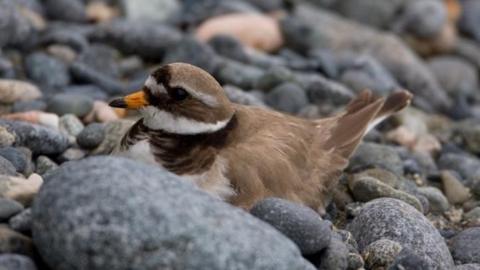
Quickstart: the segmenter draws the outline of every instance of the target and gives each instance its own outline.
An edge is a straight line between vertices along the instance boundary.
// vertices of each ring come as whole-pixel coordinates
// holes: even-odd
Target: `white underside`
[[[200,188],[211,195],[220,199],[225,200],[235,194],[229,180],[225,175],[227,168],[227,163],[225,159],[217,158],[208,171],[200,174],[190,174],[178,175],[183,179],[187,181],[192,182]],[[151,151],[149,142],[146,140],[142,140],[129,148],[128,150],[118,153],[118,155],[148,164],[152,164],[163,168],[162,164],[156,161],[154,156]]]
[[[148,128],[156,130],[162,130],[170,133],[187,135],[205,133],[211,133],[219,130],[225,127],[228,123],[229,119],[222,121],[214,123],[208,123],[200,122],[180,116],[176,116],[170,113],[156,108],[152,106],[148,106],[140,110],[144,118],[142,123],[148,127]]]

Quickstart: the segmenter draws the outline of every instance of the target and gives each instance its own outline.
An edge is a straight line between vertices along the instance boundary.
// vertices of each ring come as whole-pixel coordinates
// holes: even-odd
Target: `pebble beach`
[[[0,270],[160,270],[480,270],[480,0],[63,0],[0,0]],[[162,65],[174,62],[186,62],[206,70],[219,82],[232,102],[273,110],[307,119],[323,118],[342,112],[347,104],[364,89],[369,89],[377,96],[387,96],[395,91],[408,90],[414,95],[411,105],[383,122],[365,136],[331,194],[330,202],[323,213],[280,198],[266,198],[247,211],[217,199],[166,170],[110,154],[128,129],[140,118],[138,113],[108,106],[111,100],[140,89],[151,72]]]

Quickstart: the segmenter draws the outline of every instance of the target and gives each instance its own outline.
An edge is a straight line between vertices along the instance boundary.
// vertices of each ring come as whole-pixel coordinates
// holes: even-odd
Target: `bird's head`
[[[208,73],[200,68],[184,63],[171,63],[157,69],[149,76],[141,90],[121,98],[115,99],[109,105],[114,107],[139,110],[143,117],[143,124],[150,128],[177,134],[195,134],[215,132],[225,127],[234,114],[234,109],[220,84]]]

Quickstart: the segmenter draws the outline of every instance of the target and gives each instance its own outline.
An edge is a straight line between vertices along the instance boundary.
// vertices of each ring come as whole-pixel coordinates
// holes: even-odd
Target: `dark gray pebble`
[[[51,97],[48,102],[47,111],[54,113],[60,116],[68,114],[73,114],[79,117],[82,117],[88,114],[92,110],[93,106],[93,99],[87,95],[69,94],[58,94]]]
[[[29,208],[22,211],[14,216],[10,218],[8,223],[10,228],[16,231],[27,235],[31,233],[32,217],[31,208]]]
[[[281,199],[277,198],[268,198],[259,202],[251,209],[250,213],[256,217],[268,223],[288,237],[297,244],[303,254],[313,254],[322,250],[329,245],[332,234],[330,222],[322,220],[318,214],[310,208]]]
[[[305,90],[296,84],[292,83],[285,83],[276,87],[269,92],[266,96],[265,100],[268,105],[277,110],[285,112],[292,114],[297,114],[304,106],[308,105],[308,101]]]
[[[23,205],[16,201],[10,199],[4,198],[0,198],[0,222],[4,222],[8,220],[11,217],[19,213],[24,209]]]
[[[31,101],[19,101],[15,102],[12,108],[12,112],[17,112],[38,111],[45,111],[47,106],[46,102],[42,100],[33,100]]]
[[[14,147],[6,147],[4,148],[0,148],[0,156],[8,160],[12,163],[16,169],[17,172],[22,173],[23,173],[28,169],[30,161],[31,155],[28,155],[26,152]]]
[[[14,165],[7,159],[1,156],[0,157],[0,175],[8,175],[15,176],[16,174],[16,169]]]
[[[72,76],[77,82],[84,83],[92,84],[97,86],[101,88],[106,93],[110,95],[121,95],[126,93],[126,87],[117,80],[97,72],[97,71],[90,67],[84,64],[79,62],[71,63],[70,69]]]
[[[87,18],[86,16],[85,5],[83,1],[79,0],[46,0],[44,4],[47,14],[51,19],[63,21],[78,22],[86,22]]]
[[[403,163],[400,157],[394,148],[386,145],[371,143],[362,143],[357,149],[351,159],[349,167],[354,170],[371,167],[377,167],[389,170],[398,176],[399,175],[403,175]]]
[[[90,36],[92,40],[106,43],[118,49],[125,54],[136,54],[144,58],[151,60],[162,60],[166,50],[170,45],[179,43],[182,36],[176,29],[160,24],[153,22],[139,21],[116,20],[107,24],[99,26]]]
[[[120,73],[119,66],[117,62],[120,56],[117,50],[107,45],[98,43],[91,45],[80,53],[77,59],[80,62],[86,65],[100,73],[104,74],[110,77],[115,78],[119,77]]]
[[[97,147],[104,140],[105,136],[105,130],[104,125],[97,123],[92,123],[85,127],[80,134],[78,134],[77,138],[77,142],[82,148],[87,149],[93,149]]]
[[[51,87],[53,88],[67,86],[70,82],[70,76],[66,64],[57,58],[53,57],[41,52],[28,55],[25,59],[25,68],[29,78],[38,84],[42,86]]]
[[[79,95],[89,96],[90,97],[94,100],[102,100],[104,101],[108,99],[108,96],[106,92],[102,90],[103,89],[99,87],[94,85],[71,85],[61,89],[62,92],[66,94]]]
[[[460,264],[475,263],[480,263],[480,227],[474,227],[465,230],[461,232],[453,238],[449,240],[449,246],[453,257],[456,262]]]

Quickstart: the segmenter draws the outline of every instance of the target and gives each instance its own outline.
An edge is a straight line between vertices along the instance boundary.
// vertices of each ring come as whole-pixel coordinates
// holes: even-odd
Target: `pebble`
[[[195,34],[198,39],[206,42],[214,36],[221,34],[229,35],[234,37],[240,41],[245,45],[259,50],[268,52],[275,51],[283,45],[283,39],[279,25],[276,19],[265,15],[249,13],[251,14],[229,14],[211,18],[207,20],[198,27]]]
[[[464,219],[470,223],[475,224],[480,224],[480,207],[476,207],[474,208],[468,212],[464,214]]]
[[[179,31],[173,28],[153,22],[141,21],[137,21],[133,22],[120,19],[100,26],[90,35],[92,40],[109,44],[126,54],[136,54],[143,58],[155,61],[162,59],[167,48],[173,44],[178,44],[182,36]]]
[[[455,269],[456,270],[480,270],[480,264],[466,264],[462,265],[458,265]]]
[[[101,1],[95,1],[87,3],[86,10],[86,14],[87,18],[89,21],[100,22],[100,23],[104,22],[108,22],[112,20],[117,17],[118,17],[119,13],[119,10],[115,8],[110,6],[106,3]]]
[[[227,59],[223,59],[219,65],[215,74],[215,76],[221,83],[234,85],[243,89],[253,89],[256,83],[264,73],[261,69],[254,66],[248,65],[242,63]]]
[[[122,0],[121,2],[127,19],[135,21],[136,20],[146,20],[158,22],[166,21],[168,19],[174,14],[180,10],[180,6],[179,1],[175,0]]]
[[[31,155],[32,154],[28,155],[28,150],[26,147],[23,151],[17,148],[13,147],[3,147],[5,148],[0,148],[0,156],[1,156],[11,162],[11,163],[15,168],[17,172],[21,173],[25,173],[29,167],[29,166]]]
[[[318,265],[318,270],[327,270],[331,269],[346,270],[348,266],[348,256],[349,254],[347,246],[340,240],[336,237],[332,237],[330,243],[324,252],[320,255],[320,262]]]
[[[0,31],[2,34],[0,37],[0,47],[4,47],[6,45],[11,45],[15,46],[26,45],[23,43],[28,43],[28,39],[35,34],[35,30],[29,21],[22,13],[19,8],[13,2],[9,1],[2,1],[0,4]]]
[[[22,81],[5,79],[0,79],[0,100],[4,103],[14,103],[18,101],[29,101],[34,100],[41,97],[42,94],[38,87],[30,83]]]
[[[2,119],[18,121],[23,121],[28,122],[33,124],[37,124],[55,129],[57,129],[59,125],[59,118],[56,114],[41,112],[43,111],[26,111],[28,112],[23,112],[8,114],[6,114],[1,117]]]
[[[440,214],[447,211],[450,207],[449,203],[447,199],[439,189],[434,187],[419,187],[418,190],[419,193],[427,198],[429,202],[430,210],[431,212]]]
[[[445,153],[447,154],[442,154],[438,160],[437,164],[440,169],[447,170],[451,170],[455,171],[460,174],[461,178],[467,186],[471,185],[474,180],[480,173],[480,162],[478,159],[468,155],[452,153]]]
[[[52,269],[58,269],[65,265],[79,269],[110,269],[121,268],[144,269],[172,268],[193,269],[228,269],[233,265],[238,269],[274,269],[278,270],[315,269],[304,260],[295,244],[271,227],[240,210],[211,197],[174,175],[157,168],[121,158],[105,157],[95,157],[76,162],[71,162],[47,176],[46,183],[38,195],[32,208],[33,222],[33,239],[42,257]]]
[[[454,172],[450,171],[442,171],[441,176],[443,188],[445,195],[450,203],[455,204],[460,204],[465,202],[471,198],[471,194],[470,190],[466,187],[464,185],[458,178]]]
[[[390,146],[372,143],[361,143],[353,155],[350,160],[350,166],[353,170],[362,168],[371,167],[378,167],[389,171],[397,175],[403,175],[403,167],[401,159],[395,149]]]
[[[322,104],[328,101],[335,105],[344,105],[350,101],[354,96],[353,92],[349,89],[343,85],[337,82],[328,79],[318,74],[301,74],[297,73],[295,81],[301,85],[302,87],[306,89],[308,97],[311,103],[318,104]]]
[[[219,64],[219,61],[217,56],[211,47],[207,44],[203,43],[199,41],[193,37],[189,36],[183,38],[177,43],[171,45],[167,48],[165,57],[163,61],[164,63],[179,62],[185,62],[199,67],[205,70],[210,73],[214,73],[217,69]]]
[[[353,235],[357,241],[360,251],[363,252],[369,244],[384,238],[397,242],[404,248],[410,249],[421,258],[428,262],[429,267],[436,267],[442,269],[451,269],[453,266],[453,261],[448,249],[442,237],[425,216],[409,205],[399,200],[387,198],[380,198],[367,203],[363,207],[347,228]]]
[[[70,75],[67,67],[65,63],[58,59],[41,52],[37,52],[26,56],[25,61],[25,66],[26,72],[29,78],[39,85],[52,88],[57,88],[65,86],[70,83]]]
[[[78,62],[71,63],[70,70],[73,78],[77,81],[82,83],[91,84],[95,85],[99,87],[105,92],[110,95],[120,95],[125,94],[126,90],[123,84],[116,80],[96,71],[96,70],[82,63]],[[85,95],[86,93],[82,94]]]
[[[17,122],[6,120],[0,120],[0,125],[6,128],[10,133],[14,133],[16,137],[15,146],[23,146],[29,148],[34,155],[44,154],[49,155],[57,154],[63,152],[68,146],[68,140],[66,136],[53,129],[44,127],[38,125],[22,122]]]
[[[76,137],[83,131],[84,127],[84,126],[80,119],[76,116],[72,114],[64,114],[60,119],[59,130],[64,133],[71,137]]]
[[[250,92],[246,92],[242,90],[241,89],[231,85],[224,85],[223,87],[227,96],[232,102],[245,105],[252,106],[261,107],[265,108],[268,107],[264,102],[262,98],[259,98],[258,95],[254,95],[256,94]]]
[[[18,254],[3,254],[1,255],[0,256],[0,269],[7,270],[37,270],[37,268],[34,263],[30,257]]]
[[[371,243],[367,246],[363,252],[363,256],[365,260],[365,264],[368,269],[381,269],[381,268],[385,269],[392,264],[395,259],[402,250],[402,246],[397,242],[384,238]]]
[[[50,27],[41,35],[39,39],[39,43],[45,46],[54,45],[63,45],[69,47],[73,49],[77,52],[84,50],[89,47],[88,42],[85,36],[76,29],[70,29],[66,27]]]
[[[104,125],[97,123],[92,123],[85,127],[77,136],[77,142],[79,146],[85,149],[93,149],[100,145],[104,139],[106,135],[105,133],[105,129]]]
[[[27,208],[9,219],[8,224],[10,228],[18,232],[25,234],[30,234],[31,232],[32,219],[31,208]]]
[[[285,67],[281,66],[273,66],[268,69],[266,69],[264,73],[258,78],[254,86],[254,88],[262,90],[268,91],[285,82],[293,82],[295,78],[291,70]]]
[[[69,148],[58,157],[58,160],[61,162],[66,162],[75,160],[79,160],[83,158],[87,155],[87,153],[81,149],[73,148]]]
[[[15,176],[16,174],[16,169],[14,165],[7,159],[1,156],[0,157],[0,174],[2,175],[6,175]]]
[[[94,101],[101,100],[107,100],[108,96],[106,92],[101,88],[95,85],[71,85],[64,88],[62,88],[62,92],[66,94],[78,95],[82,95],[91,97]]]
[[[428,65],[430,69],[436,77],[439,82],[445,89],[449,95],[454,96],[461,94],[466,94],[472,97],[475,93],[474,89],[478,88],[479,81],[477,71],[475,66],[462,58],[453,56],[439,56],[433,58],[428,61]]]
[[[82,117],[86,115],[92,110],[93,106],[93,99],[90,97],[85,95],[63,94],[57,94],[50,98],[48,102],[47,111],[54,113],[60,116],[68,114],[73,114],[79,117]]]
[[[40,175],[44,175],[48,172],[57,168],[58,168],[58,164],[56,163],[46,156],[43,156],[41,155],[37,158],[36,163],[36,173]]]
[[[105,123],[115,121],[119,119],[119,116],[115,110],[106,103],[102,101],[95,101],[94,103],[93,110],[84,118],[85,122],[90,122],[97,121],[103,123]]]
[[[46,50],[48,53],[50,55],[66,63],[72,63],[77,57],[78,56],[75,50],[68,46],[64,45],[57,44],[53,44],[48,46]]]
[[[424,210],[419,200],[413,196],[403,191],[397,190],[375,178],[367,176],[361,177],[356,177],[349,184],[350,189],[354,196],[355,200],[362,202],[367,202],[378,198],[385,197],[393,198],[401,200],[415,207],[418,211],[423,212]]]
[[[447,22],[447,11],[444,4],[439,1],[413,1],[407,3],[404,7],[403,11],[400,16],[397,17],[393,27],[395,31],[407,33],[412,35],[420,39],[428,39],[433,38],[439,34],[442,30],[443,25]]]
[[[37,193],[43,183],[43,179],[37,174],[33,174],[27,179],[17,177],[2,175],[0,175],[0,196],[6,198],[14,200],[26,206],[30,205],[33,199]]]
[[[316,253],[324,249],[329,245],[332,234],[330,227],[330,223],[322,220],[318,214],[310,208],[281,199],[277,198],[267,198],[254,205],[250,212],[254,216],[271,225],[293,241],[299,247],[302,254],[307,255]]]
[[[389,270],[406,270],[429,269],[433,269],[431,263],[427,258],[422,256],[418,254],[413,250],[409,248],[403,248],[399,255],[395,259],[388,269]],[[447,269],[452,269],[450,268],[444,268]]]
[[[454,135],[453,140],[457,139],[457,136],[462,142],[462,146],[470,152],[475,153],[480,153],[480,138],[479,140],[480,132],[480,124],[476,121],[469,119],[463,121],[457,122],[453,128]]]
[[[459,264],[480,263],[480,245],[478,245],[480,238],[480,227],[474,227],[465,230],[461,232],[453,238],[449,240],[449,245],[451,253],[455,261]]]
[[[480,30],[477,28],[480,22],[478,16],[480,9],[480,5],[478,1],[472,0],[466,0],[461,2],[463,8],[462,10],[461,17],[459,23],[459,29],[464,32],[472,36],[476,41],[480,41]]]
[[[84,3],[80,0],[46,0],[44,6],[49,17],[52,19],[63,21],[78,22],[86,22],[86,12]]]
[[[8,228],[8,227],[4,225],[0,225],[0,253],[4,254],[7,253],[13,253],[27,255],[31,256],[33,253],[33,247],[32,240],[29,238]]]
[[[120,57],[119,52],[115,49],[107,45],[97,43],[91,45],[80,53],[77,59],[80,62],[91,68],[99,73],[101,73],[113,78],[119,77],[120,73],[117,61]]]
[[[292,114],[296,114],[309,103],[307,97],[305,90],[300,87],[296,84],[292,83],[285,83],[278,86],[273,89],[266,95],[265,100],[268,105],[277,110]]]
[[[15,136],[6,129],[5,127],[1,126],[0,127],[0,147],[7,147],[12,145],[15,141]]]
[[[0,198],[0,221],[3,222],[7,221],[9,218],[19,213],[24,209],[23,205],[13,200],[5,198]]]
[[[45,111],[47,106],[44,100],[30,100],[28,101],[18,101],[13,104],[12,111],[14,113],[22,112],[35,111]]]

